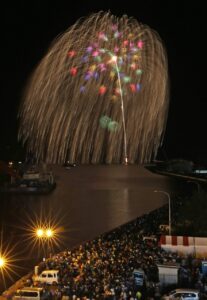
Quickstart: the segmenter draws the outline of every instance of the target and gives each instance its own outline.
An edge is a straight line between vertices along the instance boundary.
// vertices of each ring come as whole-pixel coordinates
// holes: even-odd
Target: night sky
[[[0,13],[1,17],[1,67],[0,71],[1,77],[0,101],[1,99],[0,122],[0,159],[21,159],[21,145],[17,143],[18,122],[17,117],[21,97],[28,78],[41,59],[56,36],[63,32],[80,18],[101,10],[108,11],[118,16],[125,14],[135,18],[140,22],[148,25],[159,33],[167,50],[169,65],[170,87],[170,103],[167,127],[163,144],[159,152],[158,158],[163,159],[181,158],[190,159],[198,163],[206,163],[207,144],[206,139],[206,121],[207,103],[206,88],[207,84],[206,67],[207,47],[205,47],[207,35],[207,10],[204,6],[204,2],[196,1],[192,4],[188,3],[184,6],[181,1],[151,1],[147,0],[139,1],[98,1],[59,1],[19,1],[15,4],[9,1],[1,5]]]

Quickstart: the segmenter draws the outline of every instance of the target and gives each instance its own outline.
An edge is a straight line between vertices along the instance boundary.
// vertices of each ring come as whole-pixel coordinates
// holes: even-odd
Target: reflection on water
[[[72,247],[87,240],[91,239],[102,233],[110,230],[135,218],[151,211],[167,202],[167,199],[162,194],[154,193],[154,190],[163,190],[169,192],[174,188],[172,179],[151,173],[142,167],[117,165],[107,166],[94,166],[86,165],[67,170],[59,166],[53,166],[53,170],[56,178],[57,187],[50,195],[1,195],[1,207],[0,216],[1,220],[2,244],[4,248],[7,245],[15,245],[15,253],[17,260],[13,266],[13,270],[17,273],[12,275],[12,279],[6,276],[7,286],[19,277],[32,269],[35,264],[42,259],[45,254],[47,244],[39,245],[35,240],[32,229],[38,223],[45,223],[51,222],[57,229],[58,241],[52,245],[53,251],[60,251],[68,247]],[[1,282],[1,291],[6,288]]]

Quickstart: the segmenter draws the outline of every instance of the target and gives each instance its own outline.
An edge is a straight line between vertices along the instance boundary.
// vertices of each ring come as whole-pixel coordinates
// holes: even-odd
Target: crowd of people
[[[44,284],[40,284],[48,294],[48,299],[111,299],[115,300],[152,299],[160,299],[161,295],[164,291],[161,286],[159,280],[158,264],[167,263],[177,264],[181,266],[178,273],[178,286],[185,287],[198,288],[204,295],[207,290],[207,282],[206,278],[201,271],[200,261],[192,257],[181,257],[176,254],[170,254],[161,249],[158,244],[159,236],[159,225],[167,211],[166,206],[134,220],[96,238],[70,250],[65,251],[55,255],[39,265],[39,272],[46,269],[59,269],[59,283],[55,286],[49,288]],[[134,270],[140,270],[144,271],[145,277],[142,284],[137,284],[133,274]]]

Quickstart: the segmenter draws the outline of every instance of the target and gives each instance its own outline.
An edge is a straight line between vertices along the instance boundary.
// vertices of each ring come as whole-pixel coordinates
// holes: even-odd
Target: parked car
[[[173,290],[166,295],[162,296],[162,300],[195,300],[200,300],[199,291],[195,289],[176,289],[174,290]]]

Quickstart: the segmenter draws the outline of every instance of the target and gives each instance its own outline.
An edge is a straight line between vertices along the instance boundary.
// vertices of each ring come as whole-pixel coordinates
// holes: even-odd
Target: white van
[[[12,300],[45,300],[47,299],[47,297],[43,292],[43,288],[33,287],[24,287],[26,288],[18,289],[15,294],[12,298]]]
[[[37,282],[44,283],[52,285],[53,284],[58,284],[59,282],[59,275],[58,277],[59,270],[45,270],[41,272],[42,273],[38,275],[34,275],[32,278],[33,282],[35,283]]]

